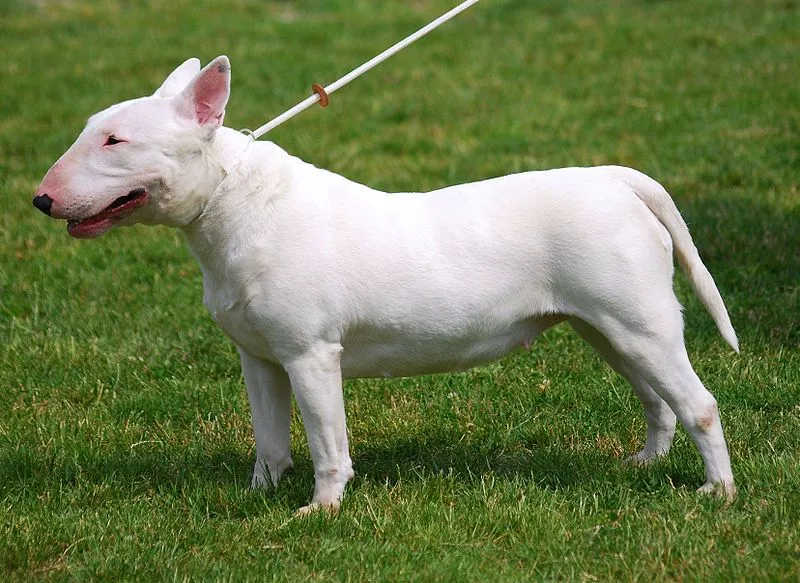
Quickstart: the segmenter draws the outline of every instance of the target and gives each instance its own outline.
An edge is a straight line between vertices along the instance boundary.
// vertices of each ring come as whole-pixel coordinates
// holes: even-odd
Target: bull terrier
[[[383,193],[306,163],[268,142],[258,142],[222,125],[230,90],[230,60],[222,55],[201,70],[199,59],[189,59],[172,72],[153,95],[122,102],[92,116],[75,142],[48,171],[32,203],[52,218],[67,220],[67,233],[76,238],[96,238],[117,225],[164,224],[181,229],[202,269],[205,304],[213,318],[238,347],[251,410],[256,449],[252,487],[275,485],[293,463],[290,453],[290,410],[292,393],[302,415],[314,468],[315,486],[312,500],[300,513],[320,508],[338,509],[347,483],[353,476],[342,391],[342,378],[399,377],[459,370],[491,362],[525,345],[549,327],[567,321],[632,387],[642,403],[647,420],[646,442],[629,460],[642,465],[669,452],[678,419],[697,445],[705,465],[706,481],[700,490],[730,497],[736,491],[717,403],[693,370],[684,345],[682,310],[673,290],[673,252],[725,340],[738,353],[738,341],[719,292],[669,194],[658,182],[633,169],[614,166],[557,169],[514,174],[423,193]]]

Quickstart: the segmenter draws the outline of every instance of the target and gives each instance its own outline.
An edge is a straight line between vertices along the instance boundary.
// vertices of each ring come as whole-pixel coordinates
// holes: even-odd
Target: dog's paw
[[[732,481],[723,481],[721,482],[707,482],[697,490],[700,493],[722,498],[730,502],[737,496],[737,489]]]
[[[643,467],[651,464],[667,454],[664,452],[655,452],[644,449],[624,459],[624,463],[631,466],[638,467]]]
[[[250,487],[253,491],[259,489],[270,490],[276,488],[279,481],[285,472],[293,468],[293,462],[291,458],[287,457],[273,464],[268,464],[258,459],[255,463]]]
[[[338,499],[333,502],[314,502],[297,510],[295,514],[296,517],[305,517],[318,512],[323,511],[331,515],[338,513],[340,506],[340,502]]]
[[[273,489],[275,487],[273,483],[268,474],[262,473],[254,473],[251,482],[250,489],[255,491],[258,490],[264,490],[268,491]]]

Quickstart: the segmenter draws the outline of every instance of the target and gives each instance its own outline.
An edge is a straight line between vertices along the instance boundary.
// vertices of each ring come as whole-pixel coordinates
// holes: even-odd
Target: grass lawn
[[[568,329],[553,329],[531,348],[490,366],[458,374],[410,379],[349,381],[344,389],[356,475],[338,515],[293,516],[313,493],[312,468],[298,416],[292,425],[295,469],[273,494],[247,491],[254,455],[250,415],[236,352],[203,309],[200,273],[179,233],[162,228],[119,229],[95,241],[75,241],[29,203],[46,170],[69,145],[89,115],[119,100],[150,93],[185,58],[230,55],[234,78],[226,125],[253,128],[307,96],[311,82],[330,82],[452,6],[447,0],[413,2],[212,0],[3,0],[0,11],[0,580],[286,580],[290,581],[797,580],[800,576],[800,194],[800,6],[796,0],[557,1],[487,0],[332,97],[329,109],[312,108],[267,136],[303,159],[385,190],[420,190],[522,170],[606,163],[636,166],[671,190],[726,301],[743,347],[740,356],[729,351],[681,274],[675,284],[686,307],[686,340],[696,369],[720,403],[740,495],[731,504],[697,495],[704,471],[696,449],[681,429],[670,457],[646,469],[628,468],[621,461],[644,443],[644,418],[629,388]]]

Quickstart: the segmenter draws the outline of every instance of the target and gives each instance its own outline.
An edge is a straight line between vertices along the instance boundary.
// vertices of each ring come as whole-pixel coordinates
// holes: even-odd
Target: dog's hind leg
[[[628,365],[622,357],[602,334],[583,320],[576,318],[572,318],[568,321],[575,331],[594,348],[605,361],[630,384],[643,406],[647,422],[647,435],[644,447],[637,453],[627,458],[626,462],[638,465],[644,465],[652,461],[656,458],[667,454],[672,444],[676,427],[676,417],[671,408],[632,367]]]
[[[256,448],[256,459],[251,484],[252,488],[276,486],[282,474],[293,466],[290,454],[290,430],[291,390],[288,374],[279,366],[258,359],[239,348],[243,374],[246,383],[251,412]]]
[[[593,324],[607,339],[635,375],[641,377],[670,407],[698,447],[706,468],[706,482],[699,490],[731,497],[735,494],[735,490],[729,455],[715,398],[704,386],[691,366],[684,343],[680,306],[670,289],[669,296],[663,296],[661,302],[656,299],[657,294],[652,292],[646,306],[639,302],[629,301],[622,312],[601,315]]]

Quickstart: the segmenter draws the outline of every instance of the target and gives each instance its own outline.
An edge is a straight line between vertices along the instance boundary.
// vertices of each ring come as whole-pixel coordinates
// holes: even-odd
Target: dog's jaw
[[[137,209],[146,205],[149,200],[149,191],[145,188],[136,188],[126,195],[119,197],[101,212],[80,220],[68,220],[67,225],[67,230],[70,236],[77,238],[94,238],[103,234],[127,218]]]

